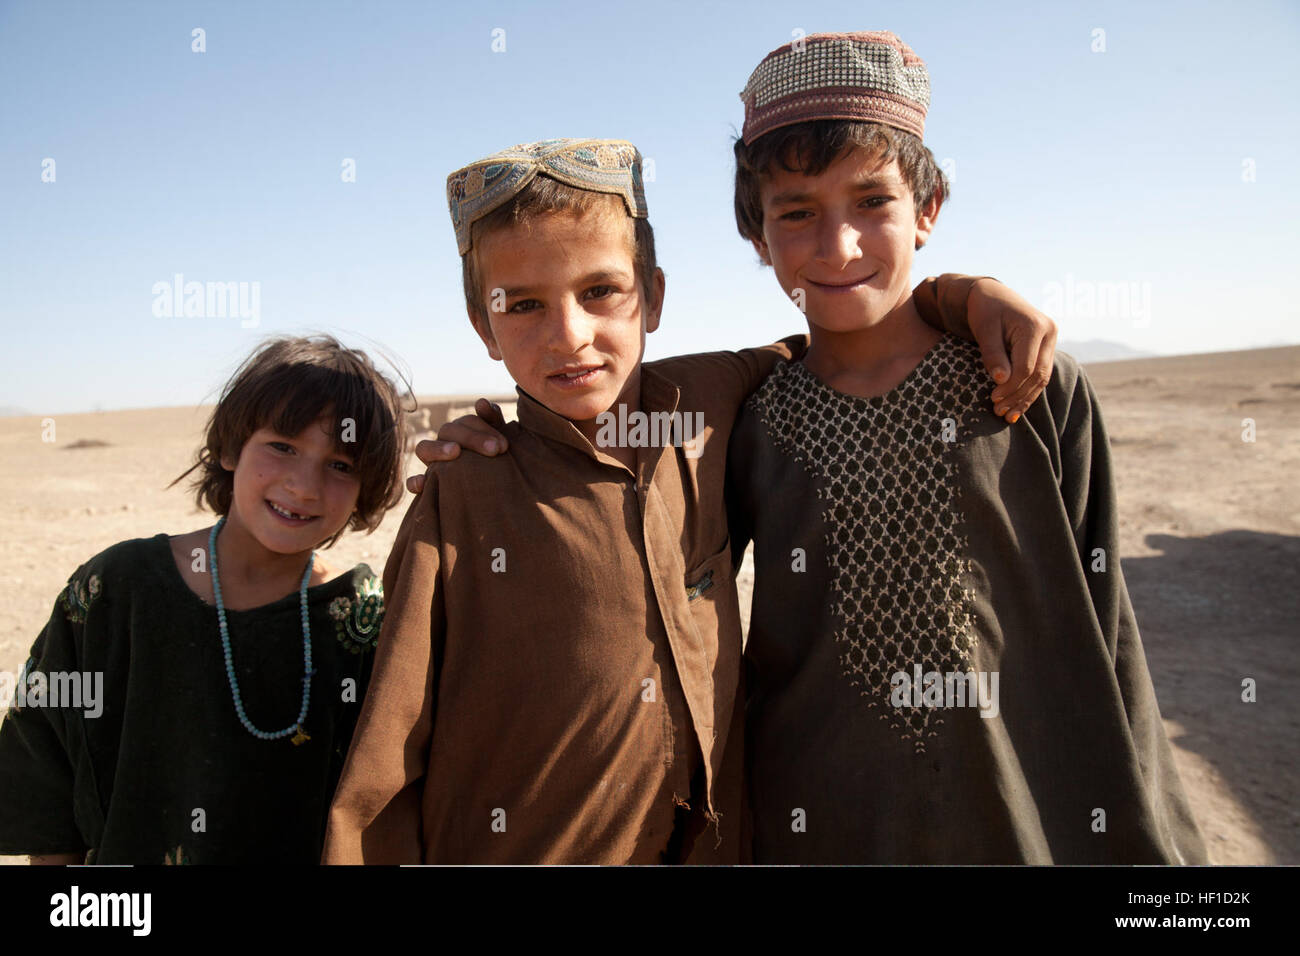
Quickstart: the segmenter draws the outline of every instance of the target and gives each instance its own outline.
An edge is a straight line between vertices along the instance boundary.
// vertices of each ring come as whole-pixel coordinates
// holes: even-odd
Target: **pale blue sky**
[[[1107,339],[1161,354],[1300,343],[1296,298],[1281,286],[1297,256],[1300,7],[1290,3],[962,3],[758,2],[699,5],[669,2],[541,4],[356,2],[0,2],[0,321],[9,362],[0,381],[0,405],[37,413],[195,403],[209,394],[264,333],[325,328],[358,343],[378,342],[407,362],[419,394],[509,390],[503,367],[489,359],[465,319],[456,249],[444,202],[444,177],[460,164],[517,142],[556,136],[627,137],[655,164],[647,196],[669,285],[663,325],[649,340],[649,357],[760,343],[801,328],[800,317],[736,233],[731,213],[731,139],[743,116],[737,93],[761,57],[800,30],[893,29],[929,64],[934,92],[925,139],[956,179],[933,240],[917,260],[917,276],[951,270],[995,275],[1054,312],[1065,339]],[[244,329],[239,319],[155,317],[153,285],[181,273],[186,280],[259,283],[260,324]],[[206,53],[191,52],[193,28],[205,30]],[[340,178],[346,158],[356,160],[356,182]],[[54,159],[55,182],[42,182],[43,160]],[[496,28],[504,30],[505,52],[491,49]]]

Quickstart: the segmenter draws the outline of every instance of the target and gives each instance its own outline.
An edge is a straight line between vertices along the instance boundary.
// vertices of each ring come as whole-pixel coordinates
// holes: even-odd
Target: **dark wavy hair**
[[[882,162],[897,159],[901,175],[912,191],[915,210],[920,211],[936,194],[942,204],[949,196],[950,184],[929,150],[916,135],[884,124],[847,120],[814,120],[778,128],[762,135],[748,146],[739,137],[734,141],[735,169],[734,207],[738,230],[744,239],[761,240],[763,236],[763,214],[760,193],[761,181],[777,163],[787,171],[816,177],[854,148],[864,148],[878,155]]]
[[[226,384],[205,428],[205,440],[192,466],[170,484],[175,485],[197,471],[193,484],[197,504],[223,516],[230,512],[235,476],[221,465],[222,457],[238,458],[250,435],[262,428],[270,428],[283,435],[294,436],[321,419],[333,419],[336,450],[351,456],[360,485],[356,509],[348,523],[323,545],[329,548],[347,530],[375,531],[387,511],[403,499],[401,468],[405,457],[404,400],[396,384],[378,370],[366,352],[346,347],[329,335],[278,337],[266,341],[245,361]],[[343,443],[343,419],[351,419],[352,442]]]

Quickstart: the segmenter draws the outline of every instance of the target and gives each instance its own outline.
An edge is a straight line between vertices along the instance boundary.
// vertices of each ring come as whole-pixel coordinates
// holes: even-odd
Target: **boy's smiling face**
[[[818,175],[810,176],[775,165],[761,181],[763,238],[753,243],[763,261],[772,266],[784,291],[798,302],[801,289],[807,318],[812,325],[831,332],[857,332],[879,324],[909,297],[910,271],[915,250],[930,236],[940,203],[937,199],[919,211],[914,208],[913,194],[894,159],[882,163],[877,154],[856,146]]]
[[[581,216],[563,212],[541,216],[512,228],[494,230],[477,240],[476,251],[488,317],[486,324],[471,310],[470,317],[493,358],[503,361],[515,381],[529,395],[594,435],[594,417],[622,402],[634,411],[639,405],[640,368],[646,333],[657,329],[663,300],[664,274],[657,269],[651,285],[655,301],[648,301],[634,270],[633,228],[617,197],[611,197],[611,208]]]

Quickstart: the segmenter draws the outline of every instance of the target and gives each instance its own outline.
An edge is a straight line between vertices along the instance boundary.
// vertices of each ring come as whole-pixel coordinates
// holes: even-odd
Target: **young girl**
[[[182,479],[197,471],[197,499],[220,517],[212,527],[173,537],[164,534],[119,543],[92,558],[72,575],[31,653],[0,731],[0,854],[32,854],[33,862],[158,863],[319,862],[326,816],[367,682],[383,609],[381,582],[364,563],[343,574],[329,568],[312,549],[333,544],[347,529],[373,530],[402,495],[399,474],[404,449],[399,392],[366,355],[325,336],[270,340],[245,362],[227,385],[208,423],[205,444]]]

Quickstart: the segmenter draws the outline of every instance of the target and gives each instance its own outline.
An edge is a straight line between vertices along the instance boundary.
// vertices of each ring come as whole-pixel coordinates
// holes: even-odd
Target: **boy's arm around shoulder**
[[[997,384],[990,398],[997,415],[1013,423],[1029,408],[1048,383],[1053,367],[1057,328],[1051,319],[1005,285],[992,278],[946,274],[922,280],[913,291],[913,300],[919,316],[933,327],[978,344],[986,370]]]
[[[378,640],[371,679],[330,814],[322,861],[328,864],[423,863],[422,798],[432,735],[435,649],[441,639],[445,614],[442,594],[437,469],[429,469],[424,488],[405,515],[384,570],[385,613]]]
[[[687,354],[654,361],[646,365],[662,373],[682,387],[684,392],[706,395],[736,409],[781,362],[800,359],[807,350],[809,339],[808,334],[795,334],[768,345],[748,348],[738,351],[721,351]]]
[[[1082,367],[1071,357],[1058,354],[1048,390],[1026,418],[1033,418],[1038,405],[1044,405],[1058,434],[1060,489],[1098,622],[1114,665],[1115,675],[1149,800],[1170,863],[1207,863],[1206,851],[1177,772],[1162,721],[1139,630],[1120,565],[1118,503],[1114,463],[1097,396]]]
[[[809,337],[805,334],[796,334],[769,345],[740,350],[694,353],[646,362],[644,367],[663,375],[682,390],[682,412],[704,414],[707,425],[714,427],[733,417],[743,402],[780,362],[802,358],[808,347]],[[456,459],[464,447],[486,457],[495,456],[509,446],[502,432],[505,423],[497,406],[481,398],[476,402],[474,415],[465,415],[440,427],[435,442],[421,440],[415,448],[417,456],[425,465]],[[407,490],[418,495],[427,477],[423,474],[407,478]]]

